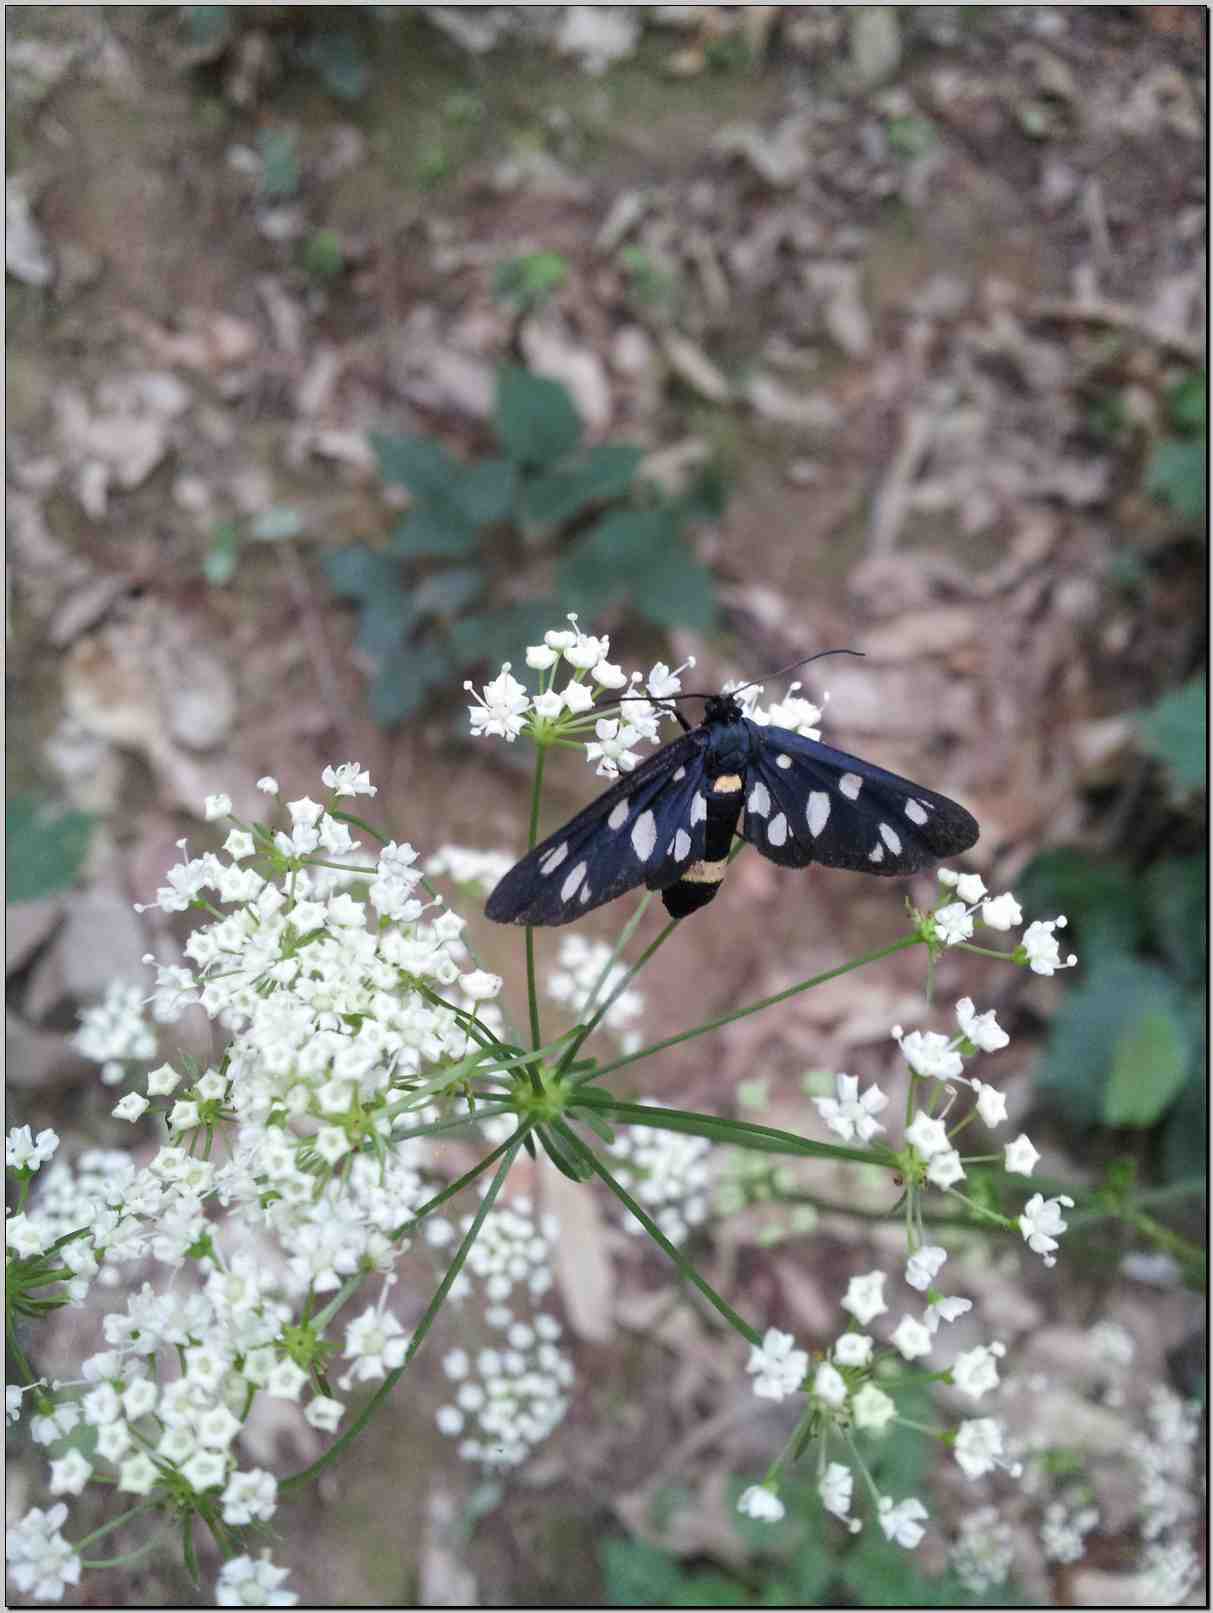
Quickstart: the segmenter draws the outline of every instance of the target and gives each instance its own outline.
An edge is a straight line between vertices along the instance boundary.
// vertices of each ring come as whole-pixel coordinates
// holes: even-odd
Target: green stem
[[[896,1157],[891,1152],[874,1149],[857,1149],[803,1138],[793,1133],[752,1123],[689,1111],[667,1109],[654,1105],[630,1103],[592,1089],[581,1089],[575,1100],[576,1106],[608,1115],[617,1122],[706,1137],[726,1145],[768,1152],[851,1162],[888,1170],[896,1166]]]
[[[139,1514],[152,1510],[152,1503],[145,1502],[135,1506],[100,1527],[75,1544],[74,1548],[78,1555],[87,1547],[115,1530]]]
[[[380,1387],[350,1425],[318,1459],[306,1468],[279,1481],[279,1493],[292,1491],[307,1483],[332,1464],[363,1430],[406,1370],[423,1342],[460,1271],[503,1185],[529,1127],[524,1124],[505,1146],[507,1151],[478,1208],[477,1212],[430,1303],[417,1324],[401,1365],[388,1373]]]
[[[520,1128],[467,1172],[417,1208],[391,1235],[393,1241],[405,1235],[413,1224],[421,1220],[445,1203],[482,1174],[521,1139],[522,1134],[530,1128],[528,1123]]]
[[[109,1559],[81,1559],[82,1568],[91,1570],[125,1566],[141,1559],[160,1546],[164,1537],[162,1532],[155,1533],[141,1546],[128,1553]]]
[[[573,1061],[578,1050],[634,978],[671,934],[680,921],[672,918],[644,951],[636,962],[626,973],[615,990],[598,1008],[570,1046],[557,1071],[558,1076],[564,1074]],[[636,917],[637,922],[644,909],[643,904]]]
[[[589,1072],[581,1080],[597,1079],[633,1063],[787,1000],[802,992],[918,944],[922,944],[922,939],[916,932],[840,966],[761,999],[745,1007],[653,1044],[632,1054],[624,1056]]]
[[[593,1170],[676,1266],[685,1279],[693,1284],[718,1313],[750,1344],[757,1345],[761,1343],[761,1335],[749,1324],[713,1289],[679,1250],[673,1245],[643,1208],[609,1172],[598,1157],[564,1121],[556,1120],[553,1127],[567,1143]]]
[[[537,1051],[542,1044],[534,962],[534,926],[527,925],[525,933],[528,1003],[532,1045]],[[542,787],[546,754],[545,748],[540,747],[537,751],[528,835],[528,851],[534,848],[537,841]],[[537,1067],[531,1067],[531,1080],[537,1097],[542,1095],[542,1084]]]

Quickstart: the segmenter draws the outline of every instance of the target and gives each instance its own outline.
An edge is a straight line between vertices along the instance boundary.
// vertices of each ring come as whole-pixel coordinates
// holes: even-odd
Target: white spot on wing
[[[883,861],[884,855],[884,846],[878,843],[869,854],[869,859],[875,863],[879,863]]]
[[[853,773],[846,773],[840,778],[838,787],[841,793],[849,799],[853,801],[857,799],[860,793],[863,781],[861,777]]]
[[[780,753],[775,758],[777,767],[786,770],[792,766],[792,760],[790,756]]]
[[[689,856],[691,848],[691,839],[685,830],[679,828],[674,839],[673,848],[675,860],[681,862]]]
[[[901,853],[902,845],[900,838],[890,825],[882,822],[879,826],[879,832],[884,843],[895,856]]]
[[[582,887],[579,898],[580,904],[587,904],[591,898],[591,888],[587,881]]]
[[[767,787],[760,781],[756,781],[752,789],[747,802],[747,811],[752,814],[765,817],[769,814],[771,806],[771,800]]]
[[[768,836],[771,844],[777,847],[781,846],[787,841],[788,829],[787,820],[783,813],[779,813],[771,821],[768,828]]]
[[[826,826],[830,812],[830,798],[825,792],[811,792],[808,799],[806,816],[810,833],[815,837],[819,836]]]
[[[607,821],[608,826],[611,830],[616,831],[621,828],[629,815],[630,805],[626,798],[616,804],[609,815]]]
[[[631,832],[631,841],[637,856],[643,861],[647,861],[651,856],[656,846],[656,823],[652,810],[645,810],[636,821]]]
[[[568,902],[575,894],[587,871],[587,864],[584,860],[574,866],[565,879],[560,892],[562,902]]]
[[[566,858],[568,853],[568,845],[566,841],[547,854],[540,863],[540,871],[542,875],[548,876],[554,872]]]
[[[689,817],[692,825],[704,820],[707,814],[707,806],[706,799],[701,793],[697,792],[691,804]]]
[[[910,799],[905,802],[905,815],[915,824],[922,825],[927,822],[927,812],[917,800]]]
[[[678,768],[672,776],[672,782],[679,782],[685,777],[686,771],[685,765]]]

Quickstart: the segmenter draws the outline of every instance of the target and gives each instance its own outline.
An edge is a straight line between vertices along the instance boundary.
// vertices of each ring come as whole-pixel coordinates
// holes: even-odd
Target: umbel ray
[[[640,885],[660,892],[671,917],[681,918],[710,903],[721,886],[735,832],[773,863],[797,869],[813,864],[885,876],[906,876],[968,849],[978,840],[979,825],[968,811],[947,797],[859,758],[784,729],[753,722],[735,697],[738,692],[678,696],[705,701],[703,722],[692,729],[672,701],[653,701],[672,710],[684,731],[529,852],[497,884],[486,905],[486,916],[501,923],[563,925]],[[778,677],[825,655],[858,651],[826,651],[769,676]]]

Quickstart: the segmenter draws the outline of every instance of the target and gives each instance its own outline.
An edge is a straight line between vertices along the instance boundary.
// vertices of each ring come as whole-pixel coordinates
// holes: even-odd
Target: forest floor
[[[321,766],[356,758],[378,782],[377,816],[418,847],[522,848],[528,786],[505,747],[465,737],[456,686],[392,729],[372,721],[354,617],[327,582],[322,556],[351,543],[382,544],[399,516],[368,443],[372,432],[433,434],[460,456],[485,449],[495,366],[513,347],[571,388],[593,441],[622,437],[683,463],[719,466],[728,504],[694,539],[717,590],[718,627],[664,633],[610,604],[593,622],[626,667],[697,656],[696,686],[757,675],[826,646],[858,646],[867,658],[815,668],[806,693],[829,693],[825,738],[964,801],[983,825],[975,867],[1000,891],[1044,848],[1121,833],[1144,788],[1130,717],[1185,679],[1202,653],[1201,564],[1176,501],[1152,474],[1177,390],[1205,364],[1204,16],[1199,8],[898,8],[891,32],[827,7],[683,9],[680,28],[601,22],[567,51],[500,7],[501,39],[460,42],[421,9],[350,8],[352,51],[327,39],[323,9],[26,7],[7,13],[8,791],[91,815],[93,832],[76,887],[24,903],[9,916],[9,1072],[25,1121],[57,1128],[70,1148],[131,1144],[69,1037],[78,1009],[182,941],[166,914],[137,915],[187,834],[195,851],[211,843],[202,798],[221,789],[242,804],[267,772],[289,798],[318,792]],[[571,1416],[524,1479],[499,1496],[477,1484],[433,1426],[437,1374],[423,1366],[351,1463],[281,1525],[305,1602],[557,1603],[602,1597],[601,1539],[630,1532],[688,1561],[748,1570],[723,1497],[733,1476],[759,1473],[776,1438],[747,1393],[736,1346],[678,1297],[667,1272],[598,1205],[577,1215],[578,1259],[560,1264],[582,1384]],[[818,869],[791,876],[750,855],[639,982],[653,1036],[728,1010],[887,940],[902,920],[900,891]],[[888,1030],[925,1015],[916,953],[664,1055],[639,1093],[824,1135],[801,1078],[843,1068],[885,1082],[898,1065]],[[758,1208],[716,1222],[697,1247],[710,1277],[737,1303],[820,1347],[838,1326],[838,1289],[860,1258],[893,1260],[887,1233],[826,1215],[806,1234]],[[969,1281],[1027,1371],[1081,1362],[1092,1295],[974,1250]],[[995,1006],[1015,1038],[998,1068],[1016,1126],[1035,1113],[1031,1072],[1063,984],[945,959],[935,1000]],[[1108,1276],[1097,1299],[1136,1338],[1147,1378],[1196,1325],[1191,1296]],[[560,256],[564,278],[543,309],[521,320],[493,289],[499,264],[540,250]],[[1107,1550],[1062,1584],[1039,1574],[1033,1598],[1099,1602],[1124,1566],[1109,1524]],[[555,768],[544,822],[560,822],[598,783],[573,760]],[[1066,1133],[1037,1120],[1049,1176],[1092,1178]],[[190,1594],[154,1561],[114,1588],[138,1603]],[[477,935],[489,966],[518,982],[518,936]],[[835,1201],[854,1187],[827,1171],[799,1181]],[[285,1423],[266,1447],[307,1451]],[[609,908],[586,923],[592,937],[614,934]],[[559,938],[541,937],[541,972],[552,970]],[[614,1268],[606,1296],[578,1273]]]

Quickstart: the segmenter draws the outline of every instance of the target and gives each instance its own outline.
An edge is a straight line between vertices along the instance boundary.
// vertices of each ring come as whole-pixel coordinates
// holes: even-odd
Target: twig
[[[1040,300],[1029,308],[1029,318],[1040,321],[1101,325],[1133,335],[1157,345],[1194,365],[1202,364],[1204,356],[1200,344],[1173,330],[1160,326],[1141,316],[1128,305],[1100,298],[1081,301],[1057,300]]]

